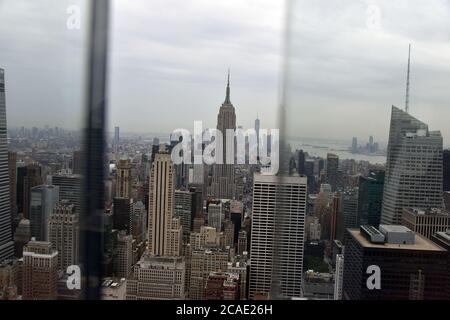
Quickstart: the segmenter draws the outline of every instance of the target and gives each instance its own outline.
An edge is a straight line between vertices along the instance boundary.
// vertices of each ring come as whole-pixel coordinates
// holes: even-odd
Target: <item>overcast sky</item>
[[[231,68],[231,100],[236,109],[238,126],[251,127],[258,113],[264,128],[276,127],[283,66],[286,61],[289,71],[286,86],[290,132],[300,136],[349,139],[356,135],[362,140],[373,134],[376,140],[385,140],[388,133],[390,105],[404,106],[408,43],[412,43],[411,89],[410,108],[412,114],[443,133],[445,145],[450,138],[450,91],[448,85],[450,78],[450,5],[446,0],[347,1],[297,0],[292,11],[290,49],[287,61],[283,59],[285,17],[284,2],[273,0],[184,0],[115,0],[112,7],[109,86],[110,127],[120,126],[122,132],[169,132],[178,127],[192,128],[194,120],[202,120],[207,127],[215,126],[218,109],[224,99],[227,69]],[[84,8],[85,0],[0,0],[0,66],[6,69],[8,126],[56,125],[71,128],[81,127],[82,92],[86,17],[83,11],[81,30],[67,30],[67,6],[77,4]]]
[[[345,138],[349,139],[353,136],[367,140],[367,135],[374,135],[376,140],[387,140],[391,105],[404,108],[405,102],[408,44],[412,43],[411,64],[410,113],[428,124],[431,130],[441,130],[444,136],[444,144],[448,145],[450,137],[450,92],[448,88],[450,81],[450,2],[443,0],[422,1],[418,0],[348,1],[298,0],[293,9],[291,46],[288,63],[287,101],[288,131],[298,136],[316,136]]]

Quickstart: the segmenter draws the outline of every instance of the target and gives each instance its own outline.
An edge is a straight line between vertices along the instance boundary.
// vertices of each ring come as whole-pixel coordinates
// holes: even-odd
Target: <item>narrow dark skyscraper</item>
[[[381,170],[371,170],[367,177],[361,176],[359,178],[358,201],[358,209],[357,226],[366,225],[370,225],[378,227],[380,222],[382,203],[385,172]]]
[[[326,179],[327,183],[331,185],[332,189],[333,192],[337,190],[338,186],[338,182],[339,176],[338,178],[339,172],[338,174],[339,164],[339,160],[338,156],[334,154],[328,153],[327,156],[326,177]]]
[[[11,216],[9,176],[8,156],[7,133],[6,108],[5,89],[4,69],[0,69],[0,262],[13,256],[14,252],[14,243],[12,238],[11,225]]]
[[[443,191],[450,191],[450,149],[447,149],[443,151]]]

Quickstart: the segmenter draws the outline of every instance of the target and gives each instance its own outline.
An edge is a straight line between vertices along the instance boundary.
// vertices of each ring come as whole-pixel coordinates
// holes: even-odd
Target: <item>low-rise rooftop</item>
[[[381,249],[402,250],[425,251],[444,251],[446,250],[424,237],[416,233],[415,234],[415,242],[412,244],[404,244],[382,243],[373,243],[366,239],[360,231],[359,229],[348,229],[348,231],[353,238],[365,248],[377,248]]]

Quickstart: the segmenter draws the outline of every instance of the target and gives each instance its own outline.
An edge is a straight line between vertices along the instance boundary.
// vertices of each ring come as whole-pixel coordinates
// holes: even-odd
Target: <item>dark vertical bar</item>
[[[292,76],[290,67],[292,44],[292,32],[294,21],[295,0],[286,0],[285,5],[284,41],[283,64],[281,74],[282,81],[277,123],[279,130],[279,170],[277,176],[277,182],[284,182],[283,175],[288,168],[284,168],[284,163],[287,163],[285,149],[287,144],[286,137],[286,123],[287,121],[286,106],[288,102],[288,86]],[[282,233],[284,221],[280,217],[280,215],[275,214],[274,227],[275,231],[273,260],[272,269],[272,278],[270,296],[271,300],[280,300],[284,299],[281,292],[281,287],[279,265],[282,258],[280,252],[280,248],[283,244]],[[283,209],[279,207],[279,203],[283,203],[283,201],[277,201],[276,210]],[[274,197],[279,198],[281,194],[277,193]]]
[[[104,153],[106,101],[105,102],[107,69],[108,22],[109,8],[109,0],[93,0],[88,2],[90,6],[90,19],[88,37],[87,81],[86,98],[87,109],[86,126],[84,138],[85,157],[84,186],[84,209],[82,213],[82,267],[83,287],[85,299],[92,300],[100,299],[100,289],[102,273],[103,243],[104,187]]]

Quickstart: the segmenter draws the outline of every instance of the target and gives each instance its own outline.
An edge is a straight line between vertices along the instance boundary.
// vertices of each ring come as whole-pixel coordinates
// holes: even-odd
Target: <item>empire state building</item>
[[[226,138],[227,129],[236,130],[236,119],[235,110],[230,98],[230,75],[228,71],[228,78],[225,101],[224,101],[219,110],[217,121],[217,129],[223,134],[223,142],[222,146],[223,150],[222,155],[223,159],[222,164],[217,164],[213,165],[213,172],[210,195],[220,199],[234,199],[236,190],[235,182],[234,164],[229,164],[226,160],[227,150],[234,150],[235,145],[234,140],[234,134],[232,140]]]

